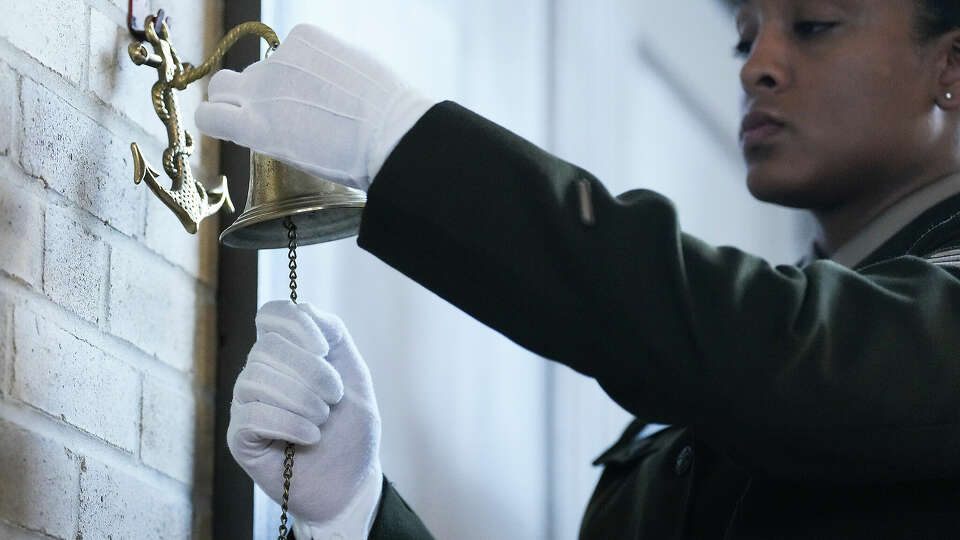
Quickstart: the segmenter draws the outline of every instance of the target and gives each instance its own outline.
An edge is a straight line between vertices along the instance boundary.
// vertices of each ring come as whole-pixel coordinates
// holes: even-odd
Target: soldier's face
[[[936,102],[938,67],[933,53],[916,38],[916,9],[912,0],[746,0],[739,7],[736,19],[741,42],[738,47],[744,60],[740,76],[744,90],[744,116],[757,111],[769,113],[774,120],[754,115],[740,141],[748,170],[747,183],[752,195],[762,200],[799,208],[826,209],[838,207],[921,173],[917,169],[927,166],[946,125],[938,120]]]

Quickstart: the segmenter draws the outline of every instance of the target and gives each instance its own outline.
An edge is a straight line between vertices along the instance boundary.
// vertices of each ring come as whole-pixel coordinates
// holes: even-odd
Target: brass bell
[[[362,210],[366,202],[365,193],[304,172],[270,157],[251,151],[250,178],[249,190],[244,211],[220,236],[220,243],[230,247],[252,249],[286,248],[288,244],[284,220],[289,216],[296,225],[298,245],[306,245],[327,242],[352,236],[358,233]]]

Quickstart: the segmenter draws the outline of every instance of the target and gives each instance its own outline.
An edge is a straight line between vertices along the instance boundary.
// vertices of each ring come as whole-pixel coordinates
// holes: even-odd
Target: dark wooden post
[[[228,248],[221,245],[218,251],[217,321],[218,339],[216,390],[213,508],[213,535],[215,540],[251,540],[253,535],[253,482],[236,463],[227,448],[226,436],[233,385],[256,338],[254,322],[257,306],[258,263],[257,251]],[[229,189],[238,213],[244,208],[249,184],[249,150],[224,141],[221,146],[221,169],[229,180]],[[244,22],[261,20],[261,0],[232,0],[224,3],[224,31]],[[223,67],[239,71],[259,59],[260,41],[251,38],[239,41],[224,57]],[[236,215],[221,214],[220,232],[231,224]]]

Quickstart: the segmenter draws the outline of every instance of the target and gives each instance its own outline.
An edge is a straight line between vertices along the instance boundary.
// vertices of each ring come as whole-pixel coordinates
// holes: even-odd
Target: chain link
[[[287,230],[288,244],[289,251],[288,256],[289,261],[288,266],[290,270],[289,276],[290,282],[290,298],[292,302],[296,303],[297,299],[297,282],[296,284],[297,275],[296,271],[297,267],[297,256],[296,252],[297,244],[297,229],[291,218],[288,215],[285,219],[284,224]]]
[[[287,524],[288,519],[287,515],[289,496],[289,492],[293,471],[292,472],[295,452],[295,447],[293,443],[288,442],[285,449],[285,454],[283,475],[283,493],[282,497],[281,514],[278,540],[287,540],[288,531]]]
[[[287,515],[290,486],[293,474],[295,447],[293,443],[288,442],[285,448],[283,467],[283,489],[281,509],[281,514],[278,540],[287,540],[288,530],[287,525],[288,519]],[[290,274],[290,298],[292,302],[297,303],[296,282],[297,276],[296,272],[297,266],[296,259],[297,237],[296,226],[288,215],[283,222],[287,232],[289,253],[288,254]]]

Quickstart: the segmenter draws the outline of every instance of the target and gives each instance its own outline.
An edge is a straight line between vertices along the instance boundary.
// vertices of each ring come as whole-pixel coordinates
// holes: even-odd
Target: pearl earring
[[[951,92],[947,92],[945,95],[945,96],[947,100],[951,100],[953,98],[953,94]]]

